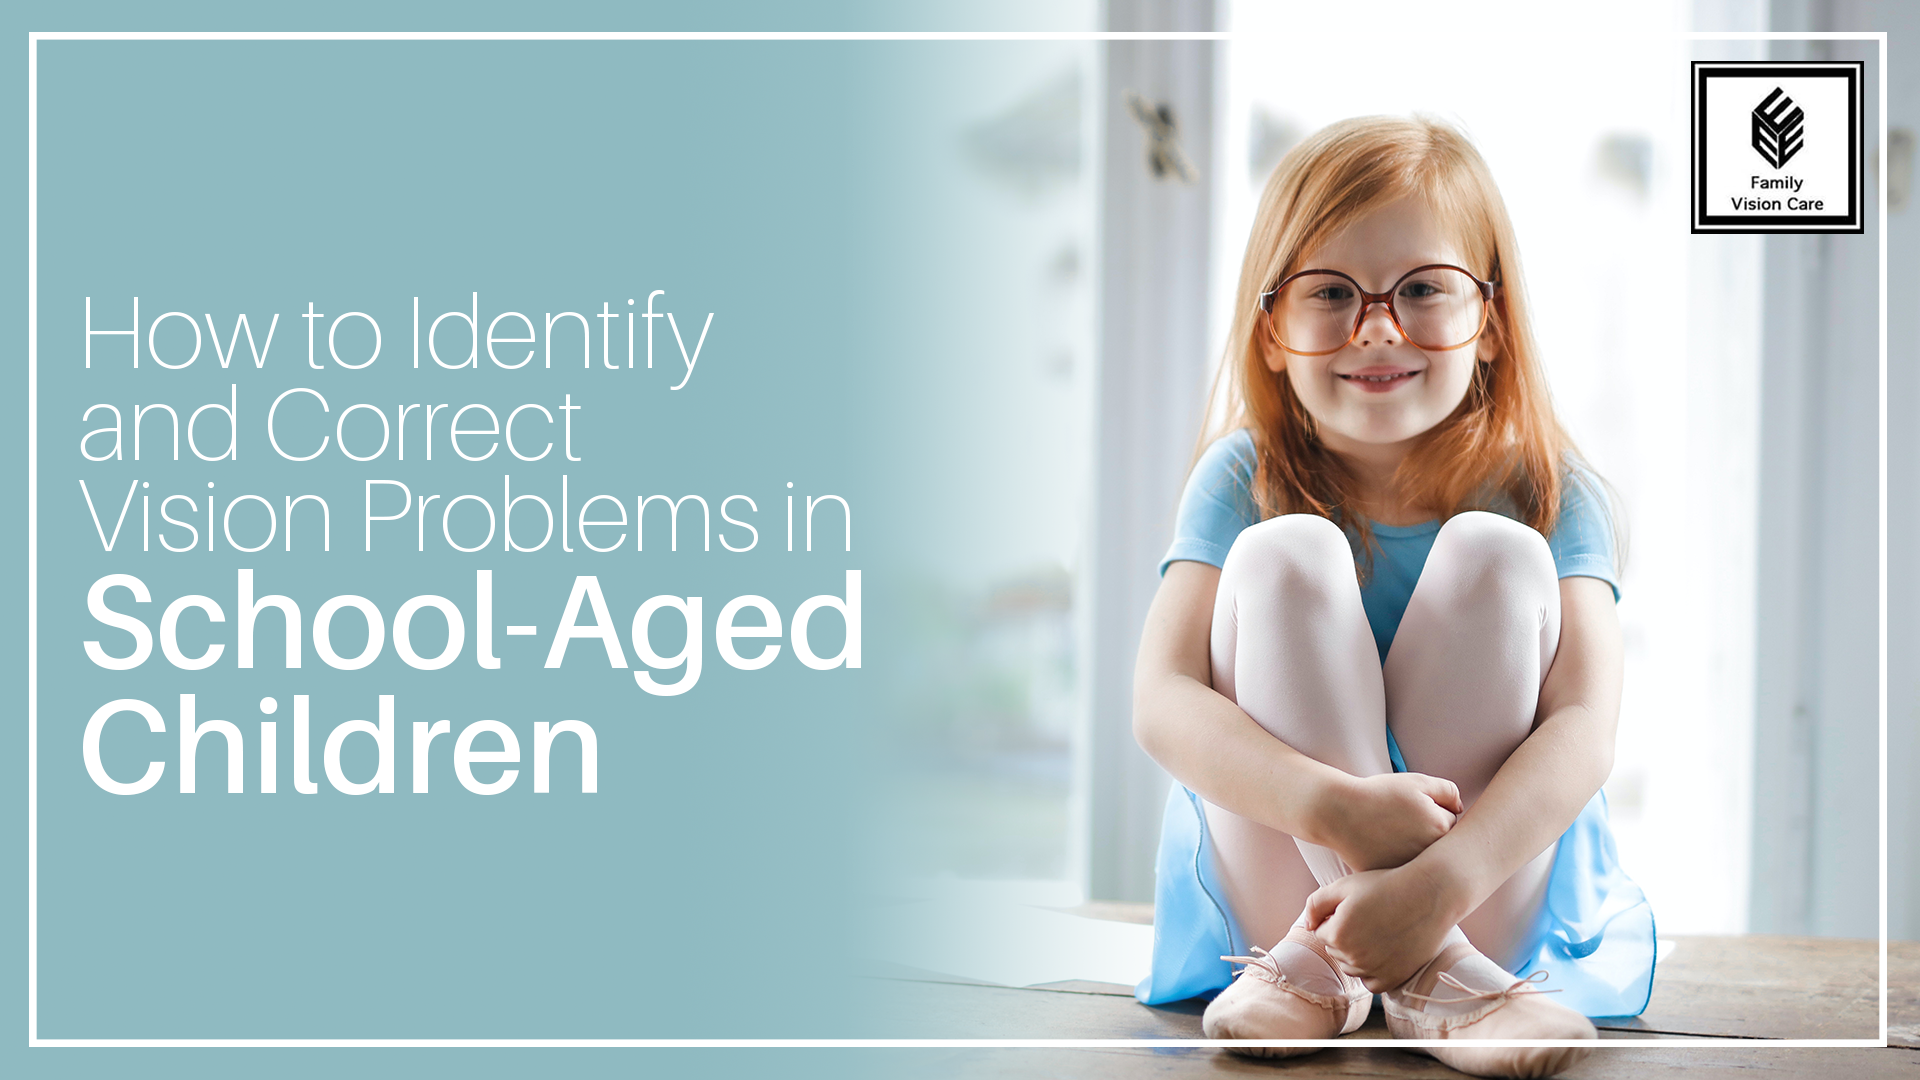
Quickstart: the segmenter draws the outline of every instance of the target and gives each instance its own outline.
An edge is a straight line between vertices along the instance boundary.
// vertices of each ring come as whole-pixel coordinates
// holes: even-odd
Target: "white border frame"
[[[37,867],[37,583],[38,527],[37,392],[38,345],[37,230],[38,45],[40,41],[512,41],[1233,41],[1229,32],[385,32],[30,32],[28,36],[28,224],[28,467],[27,610],[28,812],[27,1041],[29,1047],[340,1047],[387,1048],[572,1047],[1074,1048],[1171,1047],[1216,1048],[1238,1045],[1405,1048],[1443,1044],[1420,1040],[1321,1040],[1237,1042],[1200,1039],[93,1039],[46,1039],[38,1036]],[[1603,1046],[1714,1047],[1885,1048],[1888,1044],[1888,870],[1887,497],[1888,261],[1886,184],[1877,182],[1879,253],[1878,647],[1879,771],[1879,958],[1880,966],[1879,1039],[1628,1038],[1598,1040]],[[1882,32],[1701,32],[1676,35],[1687,40],[1823,40],[1878,41],[1879,57],[1879,148],[1887,146],[1887,34]],[[1487,1040],[1485,1046],[1573,1046],[1593,1043],[1561,1040]]]

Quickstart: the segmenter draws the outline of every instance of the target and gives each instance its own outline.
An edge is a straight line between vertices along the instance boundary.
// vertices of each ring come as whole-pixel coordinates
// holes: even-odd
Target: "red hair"
[[[1429,118],[1365,117],[1336,122],[1307,138],[1284,156],[1262,193],[1239,280],[1226,354],[1216,379],[1200,450],[1229,430],[1247,428],[1257,455],[1251,490],[1262,517],[1305,512],[1333,519],[1357,533],[1363,551],[1371,544],[1371,530],[1359,507],[1357,479],[1339,455],[1323,445],[1285,373],[1270,372],[1264,358],[1269,344],[1258,296],[1347,226],[1379,207],[1409,196],[1423,199],[1447,229],[1470,270],[1500,284],[1470,387],[1452,415],[1419,437],[1392,480],[1413,505],[1440,518],[1505,502],[1511,514],[1547,536],[1557,523],[1567,466],[1580,458],[1554,412],[1528,319],[1528,307],[1513,230],[1497,188],[1481,156],[1459,131]]]

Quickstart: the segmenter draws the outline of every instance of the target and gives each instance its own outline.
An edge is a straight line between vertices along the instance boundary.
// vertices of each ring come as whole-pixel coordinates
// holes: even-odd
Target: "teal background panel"
[[[899,159],[902,90],[951,98],[993,67],[980,51],[956,65],[901,46],[812,43],[48,43],[39,49],[40,528],[39,1035],[51,1038],[596,1038],[884,1036],[861,1006],[871,981],[848,980],[873,850],[863,847],[872,736],[894,553],[861,540],[912,531],[867,525],[917,504],[882,466],[886,440],[899,432],[898,386],[874,378],[915,357],[872,332],[914,301],[914,263],[991,262],[991,252],[900,247],[886,215],[913,210],[897,184],[921,165]],[[134,672],[100,671],[79,652],[80,640],[126,641],[86,616],[86,585],[104,573],[138,574],[156,602],[133,608],[152,626],[171,597],[201,592],[227,608],[223,627],[184,618],[183,640],[231,642],[236,569],[304,609],[341,592],[369,596],[390,619],[407,596],[446,595],[470,620],[462,658],[443,672],[411,670],[387,647],[368,670],[333,671],[306,649],[300,671],[280,666],[278,616],[263,617],[257,668],[176,671],[156,654]],[[755,551],[648,550],[455,553],[402,523],[377,526],[375,552],[360,551],[359,496],[367,479],[400,481],[419,494],[498,496],[506,472],[518,493],[589,495],[747,495],[757,503]],[[332,405],[450,402],[577,404],[573,462],[434,459],[288,462],[273,456],[260,427],[267,402],[295,385],[319,390]],[[520,372],[409,367],[411,297],[427,321],[478,294],[482,314],[598,309],[660,288],[688,336],[711,310],[714,329],[685,390],[670,335],[656,328],[656,370],[629,371],[535,363]],[[399,1070],[650,1069],[856,1071],[876,1057],[821,1051],[169,1051],[22,1050],[29,1073]],[[332,505],[332,551],[169,552],[136,549],[138,504],[112,554],[102,553],[78,490],[81,478],[108,515],[132,482],[154,496],[321,495]],[[539,666],[574,574],[598,576],[622,633],[638,600],[659,593],[705,597],[708,636],[701,684],[682,698],[647,697],[584,641],[557,672]],[[868,665],[861,671],[808,672],[790,654],[761,672],[732,671],[715,655],[711,621],[727,597],[758,592],[788,615],[805,596],[841,592],[846,569],[865,569]],[[154,460],[88,463],[76,453],[87,405],[226,401],[240,399],[239,461]],[[125,366],[125,338],[96,338],[94,368],[81,369],[80,297],[94,296],[96,326],[123,325],[135,294],[144,326],[163,311],[212,312],[223,340],[242,310],[262,336],[268,312],[282,315],[267,368],[217,366],[210,345],[187,371]],[[409,793],[411,722],[503,720],[519,735],[521,779],[499,797],[461,791],[438,741],[433,795]],[[564,26],[874,28],[872,6],[686,8],[566,5],[541,12]],[[321,776],[319,742],[337,721],[373,718],[378,694],[397,697],[397,793],[344,797]],[[150,737],[125,715],[108,727],[106,766],[125,779],[150,758],[169,762],[161,784],[134,798],[101,792],[80,766],[79,729],[94,706],[120,696],[154,702],[170,731]],[[15,29],[297,25],[233,6],[20,11]],[[195,693],[200,718],[233,720],[247,736],[246,794],[225,794],[221,740],[202,742],[198,794],[178,794],[175,731],[180,693]],[[382,327],[382,357],[365,371],[305,367],[305,302],[322,312],[367,311]],[[854,551],[786,552],[780,514],[787,494],[840,494],[854,506]],[[581,796],[571,750],[556,751],[553,795],[531,793],[532,721],[587,720],[599,736],[599,794]],[[444,27],[450,7],[333,7],[326,26]],[[292,695],[313,699],[315,796],[291,792]],[[473,665],[474,570],[493,571],[498,672]],[[259,794],[259,720],[279,725],[279,793]],[[520,7],[460,6],[469,28],[527,26]],[[24,925],[24,828],[8,843],[16,925]],[[343,757],[349,777],[372,771],[366,738],[352,738]],[[930,7],[886,20],[950,28],[955,13]],[[13,270],[17,340],[24,347],[25,272]],[[24,668],[24,618],[0,631]],[[157,336],[163,351],[191,347],[177,321]],[[814,621],[820,653],[836,649],[830,614]],[[504,638],[507,622],[540,624],[539,638]],[[24,467],[4,481],[15,506],[25,499]],[[429,615],[415,635],[422,653],[437,646]],[[523,506],[517,528],[537,537],[539,516]],[[363,411],[346,434],[378,440]],[[24,768],[4,781],[24,807]],[[357,651],[348,614],[335,644]],[[2,541],[24,567],[24,535]],[[342,346],[371,345],[350,323]]]

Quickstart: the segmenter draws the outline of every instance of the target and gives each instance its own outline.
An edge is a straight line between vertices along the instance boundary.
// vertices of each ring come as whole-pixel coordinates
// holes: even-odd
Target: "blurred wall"
[[[1768,236],[1764,248],[1766,308],[1762,380],[1760,538],[1757,608],[1753,858],[1750,929],[1759,932],[1874,937],[1880,931],[1880,631],[1879,514],[1879,215],[1874,203],[1886,163],[1875,152],[1865,235]],[[1902,419],[1913,415],[1914,356],[1911,326],[1915,236],[1911,208],[1902,205],[1889,213],[1889,543],[1889,682],[1893,777],[1909,776],[1913,762],[1912,620],[1913,576],[1898,564],[1911,542],[1914,443]],[[1920,11],[1907,4],[1777,0],[1766,8],[1768,28],[1777,31],[1889,30],[1892,44],[1920,32]],[[1896,935],[1914,933],[1913,802],[1905,790],[1894,795],[1890,922]],[[1866,129],[1870,148],[1878,141],[1877,43],[1775,41],[1768,55],[1778,59],[1858,59],[1867,61]],[[1915,102],[1911,83],[1889,87],[1889,127],[1912,132]]]

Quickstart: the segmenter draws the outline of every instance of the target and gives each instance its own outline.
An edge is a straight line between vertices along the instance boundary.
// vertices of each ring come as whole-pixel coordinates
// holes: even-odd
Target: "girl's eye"
[[[1416,281],[1404,285],[1400,291],[1399,295],[1410,299],[1426,299],[1440,294],[1444,291],[1437,283],[1426,281]]]
[[[1353,291],[1349,287],[1341,285],[1327,285],[1317,289],[1311,294],[1311,298],[1322,303],[1333,304],[1345,303],[1353,299]]]

